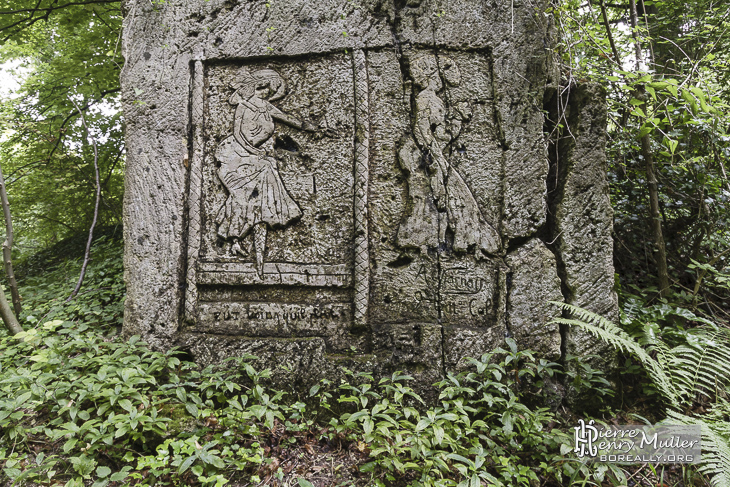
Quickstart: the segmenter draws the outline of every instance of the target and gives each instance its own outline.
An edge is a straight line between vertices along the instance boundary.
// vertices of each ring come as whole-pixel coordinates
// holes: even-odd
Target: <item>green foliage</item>
[[[553,322],[582,328],[616,348],[639,359],[668,405],[667,422],[677,424],[700,425],[702,429],[703,449],[701,472],[709,475],[713,486],[727,486],[727,473],[730,469],[730,397],[726,394],[730,383],[730,331],[715,325],[694,328],[679,334],[675,332],[674,338],[681,337],[683,342],[673,347],[663,340],[660,329],[653,323],[647,323],[636,333],[638,340],[631,336],[603,317],[564,303],[554,303],[576,317],[572,319],[560,318]],[[710,412],[696,412],[694,407],[698,402],[704,405]],[[690,311],[673,310],[673,314],[688,314],[697,319]]]
[[[652,379],[667,400],[676,408],[679,404],[676,388],[670,377],[662,366],[630,336],[620,328],[601,316],[565,303],[551,302],[576,316],[576,318],[554,318],[553,323],[564,325],[580,327],[622,352],[635,356],[650,372]]]
[[[424,409],[423,400],[406,384],[411,377],[397,373],[376,383],[370,374],[348,372],[349,381],[339,386],[340,396],[337,402],[351,405],[354,412],[346,412],[329,422],[335,433],[348,434],[350,439],[367,443],[372,461],[361,467],[364,472],[383,472],[374,479],[374,485],[391,485],[385,482],[414,486],[453,486],[466,487],[475,485],[514,486],[529,485],[550,479],[559,483],[564,476],[585,476],[590,478],[597,472],[583,465],[575,465],[563,456],[572,449],[569,436],[556,429],[547,430],[546,425],[556,422],[556,417],[547,408],[527,406],[543,385],[544,378],[552,377],[557,371],[558,364],[537,360],[530,351],[519,351],[513,339],[507,339],[508,350],[499,348],[479,359],[469,359],[470,370],[449,377],[435,385],[439,388],[438,406]],[[620,469],[612,468],[613,478],[624,478]],[[598,474],[602,480],[606,472],[604,468]]]
[[[24,293],[36,288],[36,293],[25,297],[29,314],[54,316],[50,322],[43,318],[18,336],[0,338],[0,476],[23,486],[29,482],[72,485],[189,485],[224,486],[233,479],[284,473],[270,466],[263,444],[276,434],[279,441],[292,446],[315,432],[331,439],[346,439],[370,454],[370,461],[363,465],[363,474],[372,475],[371,486],[401,481],[413,485],[529,485],[535,482],[559,482],[571,476],[599,481],[609,475],[622,479],[621,470],[594,469],[566,458],[570,438],[553,427],[558,419],[547,409],[531,405],[539,402],[544,382],[559,373],[559,365],[535,358],[529,351],[520,351],[510,338],[508,350],[499,349],[469,363],[471,369],[438,383],[439,404],[429,408],[407,384],[408,377],[397,374],[376,383],[370,375],[349,373],[350,381],[333,391],[325,381],[309,391],[317,409],[264,386],[271,373],[255,370],[244,356],[206,367],[179,360],[174,353],[151,352],[136,336],[126,341],[105,335],[103,322],[120,319],[113,311],[121,299],[119,241],[101,238],[95,245],[86,291],[69,304],[43,302],[70,287],[77,271],[62,261],[46,271],[54,286],[30,274],[24,275]],[[100,300],[106,287],[114,291],[108,301]],[[331,425],[321,427],[322,418]]]
[[[272,429],[274,417],[283,419],[280,394],[269,397],[255,381],[266,375],[252,373],[253,386],[241,394],[238,374],[212,365],[202,371],[193,363],[183,363],[172,353],[151,352],[136,336],[127,341],[109,340],[86,325],[52,320],[40,327],[0,340],[0,455],[4,474],[15,482],[68,480],[70,485],[83,485],[84,480],[94,480],[97,487],[127,478],[139,485],[171,485],[180,479],[193,478],[205,485],[224,485],[223,471],[238,471],[262,463],[262,449],[257,443],[241,444],[240,433],[256,437],[262,429]],[[220,415],[225,429],[213,432],[202,424]],[[235,361],[233,370],[253,371],[244,358]],[[49,454],[34,455],[32,445],[44,444]]]
[[[119,73],[123,61],[120,53],[121,13],[119,2],[105,1],[60,4],[51,0],[36,1],[32,10],[24,0],[3,1],[3,14],[0,19],[0,62],[13,67],[21,82],[15,93],[0,100],[0,156],[12,206],[18,246],[38,249],[89,227],[94,208],[94,180],[92,136],[98,144],[102,187],[101,224],[121,223],[121,200],[123,192],[124,145],[119,100]],[[90,130],[88,135],[84,129],[72,100],[81,108]]]
[[[695,417],[682,414],[676,411],[669,411],[666,423],[672,424],[695,425],[701,427],[702,449],[702,462],[699,468],[700,472],[709,476],[712,487],[724,487],[730,484],[730,423],[727,419],[730,415],[730,403],[724,401],[717,410],[703,417]]]
[[[122,326],[125,287],[122,280],[123,269],[122,242],[118,239],[103,236],[96,239],[92,245],[91,254],[92,259],[86,271],[85,284],[73,301],[66,302],[78,279],[83,259],[83,250],[79,250],[76,258],[70,257],[54,264],[46,262],[35,263],[25,262],[20,266],[25,272],[19,278],[20,293],[23,300],[24,310],[20,318],[21,324],[37,326],[40,320],[52,320],[57,319],[78,321],[105,329],[114,329]],[[35,267],[31,273],[29,267]]]
[[[730,295],[722,278],[709,282],[710,286],[697,287],[703,269],[711,275],[728,275],[725,250],[730,246],[730,215],[726,210],[730,195],[727,162],[730,152],[730,110],[730,54],[730,38],[726,35],[730,22],[730,8],[726,4],[704,0],[663,0],[637,3],[637,27],[632,29],[630,3],[598,1],[587,4],[571,0],[554,7],[562,42],[559,52],[567,80],[593,81],[608,86],[608,137],[607,151],[616,243],[615,263],[623,285],[636,293],[656,293],[657,251],[651,229],[653,218],[649,203],[650,178],[639,139],[647,133],[657,181],[659,209],[663,228],[671,284],[675,291],[689,294],[686,307],[726,317]]]
[[[158,389],[159,382],[169,370],[179,365],[179,360],[172,356],[151,352],[136,339],[118,343],[105,340],[104,336],[91,330],[87,325],[76,326],[72,323],[55,320],[12,337],[4,337],[0,343],[2,351],[0,366],[2,403],[0,407],[0,431],[8,448],[0,450],[1,456],[27,448],[30,441],[42,441],[55,446],[56,454],[47,456],[30,469],[5,469],[6,475],[17,480],[51,479],[61,469],[72,472],[80,479],[90,479],[102,455],[114,457],[136,443],[144,443],[164,434],[169,419],[159,416],[158,408],[167,400]]]

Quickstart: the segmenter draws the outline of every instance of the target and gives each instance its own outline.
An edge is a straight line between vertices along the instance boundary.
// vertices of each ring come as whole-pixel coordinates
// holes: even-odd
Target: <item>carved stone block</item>
[[[124,332],[140,334],[155,348],[181,346],[204,363],[243,353],[259,354],[263,366],[276,367],[285,361],[303,383],[337,373],[338,364],[351,360],[372,371],[411,370],[427,385],[462,365],[464,356],[478,356],[501,344],[510,333],[521,343],[555,359],[560,352],[561,335],[543,301],[562,298],[559,276],[568,275],[572,286],[575,265],[560,275],[558,268],[581,231],[573,227],[557,245],[544,245],[557,222],[548,218],[548,168],[542,99],[554,76],[546,47],[552,42],[548,16],[534,14],[548,5],[489,6],[478,0],[389,2],[383,0],[319,2],[296,0],[283,2],[204,0],[156,5],[143,0],[125,2],[123,93],[127,120],[126,277],[128,288]],[[598,249],[596,272],[609,274],[610,248]],[[559,225],[569,225],[565,212],[580,211],[566,198],[559,208]],[[599,157],[603,147],[595,147],[590,157]]]

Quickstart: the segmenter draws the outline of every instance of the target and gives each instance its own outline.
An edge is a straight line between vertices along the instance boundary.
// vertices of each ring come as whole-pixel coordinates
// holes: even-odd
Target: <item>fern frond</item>
[[[670,349],[665,342],[646,325],[640,344],[620,328],[601,316],[565,303],[553,303],[572,315],[574,319],[556,318],[551,322],[582,328],[617,349],[631,354],[641,361],[660,391],[676,410],[669,410],[666,422],[687,425],[700,425],[702,438],[702,455],[699,471],[709,476],[713,487],[730,487],[730,422],[726,419],[730,413],[730,403],[716,392],[726,391],[730,381],[730,332],[705,319],[692,315],[692,320],[708,324],[709,328],[696,328],[687,333],[687,343]],[[682,399],[689,400],[698,392],[704,393],[717,402],[710,412],[700,417],[691,417],[678,412]],[[657,359],[652,358],[649,352],[656,353]]]
[[[557,318],[553,319],[550,323],[562,324],[570,326],[576,326],[587,331],[620,351],[634,355],[650,372],[650,377],[663,395],[673,407],[678,408],[680,395],[674,386],[670,376],[665,371],[661,364],[655,360],[629,335],[620,328],[605,318],[601,316],[583,309],[565,303],[551,302],[579,319]]]
[[[726,421],[712,422],[703,418],[689,417],[675,411],[670,411],[667,418],[676,424],[689,425],[697,425],[701,426],[702,451],[701,462],[698,468],[700,472],[709,476],[712,487],[725,487],[730,486],[730,423]]]
[[[689,397],[698,392],[702,392],[712,399],[716,391],[725,390],[730,383],[730,335],[722,329],[709,330],[701,328],[697,328],[692,331],[687,344],[678,346],[670,350],[672,357],[665,370],[669,370],[676,387],[682,396]]]

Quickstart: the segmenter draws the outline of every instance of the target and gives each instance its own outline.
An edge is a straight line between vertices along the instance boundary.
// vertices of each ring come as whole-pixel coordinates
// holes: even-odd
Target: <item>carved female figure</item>
[[[219,144],[214,157],[220,162],[218,175],[229,194],[217,215],[218,235],[224,239],[232,239],[231,253],[245,255],[241,246],[242,240],[252,232],[257,274],[262,278],[267,233],[270,228],[283,227],[298,219],[302,214],[300,208],[288,193],[280,176],[276,159],[272,157],[275,120],[283,122],[295,128],[311,130],[304,122],[279,110],[271,102],[282,98],[286,93],[286,82],[275,70],[263,69],[248,75],[230,98],[229,103],[236,106],[233,135],[226,138]]]
[[[461,175],[447,158],[449,149],[460,133],[462,124],[471,118],[471,110],[466,102],[457,103],[448,108],[438,93],[444,88],[442,78],[450,85],[457,86],[462,79],[457,65],[449,58],[424,55],[412,60],[410,70],[414,85],[419,90],[415,98],[415,116],[413,130],[415,144],[407,139],[403,144],[399,156],[401,166],[409,173],[409,191],[413,206],[411,213],[400,225],[397,242],[404,247],[428,247],[434,244],[432,222],[436,219],[435,212],[446,214],[445,225],[439,225],[438,243],[444,242],[446,229],[450,228],[453,234],[453,249],[464,252],[473,246],[476,258],[480,257],[480,251],[495,253],[499,246],[499,235],[490,224],[486,222],[471,191]],[[430,200],[435,204],[435,209],[429,209]],[[425,190],[431,194],[423,194]]]

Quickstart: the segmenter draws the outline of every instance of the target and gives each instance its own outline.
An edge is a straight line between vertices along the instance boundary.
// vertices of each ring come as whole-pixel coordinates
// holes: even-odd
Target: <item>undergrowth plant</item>
[[[100,241],[96,243],[82,294],[65,303],[66,289],[72,287],[78,263],[60,262],[45,269],[49,281],[25,275],[21,289],[25,299],[24,332],[15,336],[0,336],[0,482],[75,487],[197,485],[220,487],[234,481],[248,486],[283,478],[284,473],[267,449],[272,442],[293,448],[314,438],[325,444],[354,448],[367,458],[360,461],[359,485],[466,486],[557,486],[572,478],[593,484],[610,480],[617,485],[626,478],[618,467],[592,467],[570,458],[571,439],[557,428],[561,422],[544,404],[545,381],[556,379],[562,367],[518,348],[514,340],[478,359],[468,359],[468,368],[437,383],[438,402],[428,406],[409,384],[410,377],[397,373],[381,380],[364,373],[345,372],[346,381],[336,385],[325,381],[311,388],[309,398],[299,398],[265,387],[271,372],[255,370],[247,355],[204,367],[181,359],[173,352],[153,352],[137,336],[124,341],[114,333],[120,319],[123,290],[118,240]],[[565,377],[574,385],[607,394],[608,382],[596,371],[581,366],[581,359],[572,358],[578,365],[569,369],[589,372]],[[309,485],[300,476],[299,485]]]
[[[438,405],[425,409],[423,399],[406,384],[411,377],[397,373],[376,382],[370,374],[348,372],[349,381],[339,386],[340,395],[338,402],[352,405],[352,412],[346,412],[330,421],[334,432],[347,435],[350,440],[367,442],[371,461],[362,467],[364,472],[382,472],[373,478],[373,485],[444,486],[525,486],[556,482],[572,476],[601,481],[610,477],[617,482],[625,479],[623,472],[614,466],[604,466],[594,470],[564,456],[572,450],[571,437],[551,426],[558,423],[556,416],[547,407],[529,407],[530,397],[543,387],[543,378],[552,377],[558,369],[558,364],[536,359],[532,352],[518,349],[516,341],[507,338],[508,349],[498,348],[478,359],[468,359],[470,369],[455,375],[451,374],[435,385],[439,388]]]
[[[205,485],[224,485],[227,475],[247,468],[254,471],[263,461],[261,446],[250,440],[273,426],[274,419],[284,420],[283,412],[292,408],[279,405],[280,395],[269,396],[258,383],[265,373],[256,373],[246,361],[251,357],[236,358],[226,367],[212,365],[202,369],[193,363],[180,361],[173,352],[163,353],[151,351],[137,336],[125,341],[111,340],[83,325],[53,320],[40,327],[0,340],[0,457],[4,475],[15,483],[64,481],[66,487],[83,486],[92,480],[95,487],[123,481],[136,485],[177,485],[181,482]],[[238,370],[247,374],[250,386],[242,386]]]
[[[296,444],[298,434],[318,430],[364,445],[372,460],[362,465],[362,472],[372,477],[372,486],[402,481],[414,486],[529,485],[575,474],[575,468],[563,455],[570,449],[567,435],[546,425],[557,423],[549,409],[526,406],[525,397],[539,390],[541,378],[554,374],[557,364],[536,360],[529,351],[519,351],[514,341],[508,340],[509,350],[500,349],[470,361],[472,369],[439,382],[439,404],[429,408],[407,384],[409,377],[397,374],[377,382],[370,375],[349,373],[349,381],[340,385],[333,401],[352,408],[333,417],[328,428],[317,428],[307,405],[261,385],[270,372],[254,370],[245,356],[203,368],[175,357],[175,353],[152,352],[136,336],[127,341],[109,339],[86,324],[56,320],[14,336],[0,338],[0,463],[3,476],[20,486],[30,482],[71,487],[118,485],[225,485],[233,477],[247,475],[254,479],[267,462],[261,441],[277,432]],[[333,396],[324,387],[313,389],[314,402],[328,405]]]
[[[122,277],[123,273],[122,244],[121,240],[105,236],[101,236],[94,241],[90,254],[92,258],[86,272],[85,284],[76,297],[72,300],[67,300],[78,278],[82,263],[82,257],[69,258],[58,261],[42,262],[23,262],[19,264],[21,271],[19,281],[20,293],[23,300],[23,313],[18,318],[24,326],[35,327],[43,323],[57,319],[83,322],[96,328],[114,331],[122,325],[125,288]],[[34,272],[28,273],[29,266]]]
[[[429,408],[408,384],[409,376],[397,374],[376,382],[371,375],[352,373],[334,392],[326,387],[311,389],[313,402],[330,408],[338,403],[348,410],[334,414],[328,427],[317,426],[311,406],[262,386],[270,372],[255,370],[244,356],[204,368],[176,357],[174,352],[152,352],[136,336],[127,341],[108,338],[87,325],[57,320],[0,341],[0,476],[20,485],[35,483],[72,487],[118,485],[224,485],[234,478],[256,479],[272,460],[266,458],[263,443],[273,435],[292,443],[316,430],[331,440],[339,438],[361,446],[371,457],[360,470],[372,478],[367,485],[469,486],[473,485],[526,486],[537,483],[557,485],[570,475],[602,480],[610,474],[616,481],[624,477],[619,469],[589,470],[566,458],[570,438],[555,428],[558,419],[548,409],[527,405],[542,386],[542,378],[555,374],[558,365],[537,359],[528,351],[520,351],[511,339],[508,347],[469,361],[471,369],[439,382],[439,403]]]
[[[668,327],[667,333],[674,344],[662,336],[663,330],[654,322],[633,323],[633,336],[601,316],[565,303],[554,303],[570,314],[573,318],[558,318],[553,322],[565,325],[580,327],[619,350],[632,355],[640,361],[667,405],[665,422],[669,424],[700,425],[702,433],[702,462],[698,470],[709,476],[714,487],[724,487],[730,485],[730,398],[727,391],[730,384],[730,331],[694,314],[687,310],[662,305],[666,315],[680,315],[703,325],[678,332]]]

